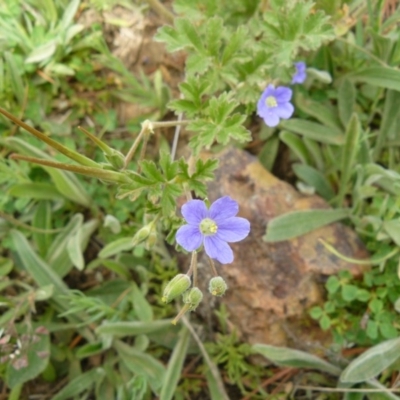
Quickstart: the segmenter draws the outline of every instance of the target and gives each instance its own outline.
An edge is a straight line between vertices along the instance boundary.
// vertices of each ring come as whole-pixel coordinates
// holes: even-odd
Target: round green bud
[[[212,278],[209,283],[209,292],[214,296],[220,296],[224,295],[227,289],[227,285],[225,281],[222,277],[218,276],[213,278]]]
[[[183,301],[188,307],[188,311],[191,311],[195,310],[202,300],[203,296],[203,294],[198,287],[194,287],[189,290],[183,294]]]
[[[189,276],[185,274],[178,274],[169,282],[163,291],[162,302],[167,303],[187,291],[191,284],[191,281]]]
[[[146,225],[139,230],[134,236],[132,240],[132,243],[134,246],[142,242],[148,238],[151,232],[152,228],[151,223],[147,225]]]

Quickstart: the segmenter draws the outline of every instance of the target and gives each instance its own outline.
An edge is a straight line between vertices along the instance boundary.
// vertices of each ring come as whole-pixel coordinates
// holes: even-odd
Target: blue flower
[[[296,67],[296,71],[294,74],[292,78],[292,84],[302,84],[305,80],[307,76],[306,69],[306,64],[303,62],[296,62],[298,63],[294,63],[295,69]]]
[[[192,200],[183,205],[181,211],[183,216],[188,224],[179,228],[176,235],[177,242],[187,251],[193,251],[199,248],[203,244],[207,255],[223,264],[231,263],[234,259],[232,250],[226,242],[237,242],[243,239],[249,234],[250,228],[250,224],[248,220],[236,216],[239,208],[238,203],[228,196],[224,196],[213,203],[208,210],[204,201],[198,200]]]
[[[267,126],[274,127],[279,124],[280,119],[289,119],[292,115],[294,111],[294,107],[290,102],[292,95],[292,90],[286,87],[279,87],[275,88],[271,83],[263,92],[257,104],[257,114],[263,119]]]

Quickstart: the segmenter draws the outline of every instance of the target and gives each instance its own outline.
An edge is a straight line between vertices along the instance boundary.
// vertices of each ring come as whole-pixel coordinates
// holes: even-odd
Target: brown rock
[[[360,266],[345,262],[328,252],[317,240],[322,238],[331,244],[341,253],[353,258],[367,258],[368,254],[358,237],[349,227],[339,223],[334,223],[305,235],[288,241],[269,243],[263,241],[268,223],[272,218],[293,210],[330,208],[326,202],[318,196],[305,196],[296,191],[291,185],[276,178],[261,165],[254,156],[237,149],[228,149],[219,155],[220,165],[216,173],[216,179],[208,185],[210,202],[227,194],[239,202],[240,208],[239,215],[248,219],[251,224],[251,233],[244,241],[231,244],[236,258],[232,264],[223,266],[217,264],[217,269],[228,285],[228,290],[221,300],[226,306],[232,323],[236,326],[243,339],[252,343],[265,343],[277,345],[297,345],[305,340],[312,342],[322,340],[324,336],[316,323],[311,322],[306,313],[310,306],[323,301],[324,289],[323,284],[328,276],[342,269],[349,269],[355,276],[361,273]],[[199,284],[204,286],[211,276],[210,269],[205,261],[199,265]],[[202,302],[209,305],[213,300],[209,293]]]

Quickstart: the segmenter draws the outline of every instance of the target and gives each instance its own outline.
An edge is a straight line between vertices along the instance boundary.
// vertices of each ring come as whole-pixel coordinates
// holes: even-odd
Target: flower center
[[[207,218],[204,218],[200,223],[200,230],[203,235],[208,236],[213,235],[217,232],[218,228],[216,223],[211,219]]]
[[[277,101],[275,97],[273,96],[268,96],[265,101],[266,106],[271,108],[273,107],[277,107]]]

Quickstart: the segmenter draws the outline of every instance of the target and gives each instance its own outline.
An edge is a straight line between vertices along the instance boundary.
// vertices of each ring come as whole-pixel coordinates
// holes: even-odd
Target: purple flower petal
[[[233,259],[234,259],[232,250],[226,242],[220,239],[216,236],[208,236],[204,238],[204,245],[206,253],[209,257],[218,261],[222,264],[227,264],[232,263]]]
[[[275,96],[275,92],[276,90],[274,85],[270,83],[264,91],[263,93],[264,101],[267,97],[271,96]]]
[[[249,221],[243,218],[238,217],[234,217],[223,221],[218,224],[218,229],[216,235],[221,240],[228,242],[236,242],[241,240],[248,236],[250,229],[250,225]]]
[[[278,103],[278,104],[285,103],[290,101],[292,96],[292,90],[289,88],[282,86],[283,87],[278,87],[275,92],[275,97]]]
[[[296,62],[298,63],[294,63],[296,70],[296,71],[293,75],[292,80],[292,84],[296,84],[296,83],[300,84],[304,82],[307,76],[306,69],[306,64],[303,62]]]
[[[276,109],[275,111],[277,116],[283,119],[287,119],[291,117],[294,111],[294,108],[292,104],[290,103],[283,103],[285,104],[280,104]]]
[[[294,64],[296,68],[297,72],[304,72],[306,70],[306,66],[305,62],[299,61],[301,62],[298,62],[294,63]]]
[[[190,200],[181,207],[181,212],[186,221],[190,224],[196,225],[200,224],[201,220],[207,217],[208,211],[204,201],[198,200]]]
[[[189,251],[193,251],[200,247],[203,241],[203,237],[200,231],[198,226],[192,225],[184,225],[177,230],[176,236],[176,240],[185,250]]]
[[[228,196],[224,196],[214,202],[211,206],[209,210],[209,217],[215,221],[218,225],[220,221],[233,217],[238,213],[239,208],[238,203]]]
[[[266,125],[270,127],[274,127],[278,125],[279,123],[279,118],[276,114],[272,113],[269,113],[263,116],[263,118]]]

